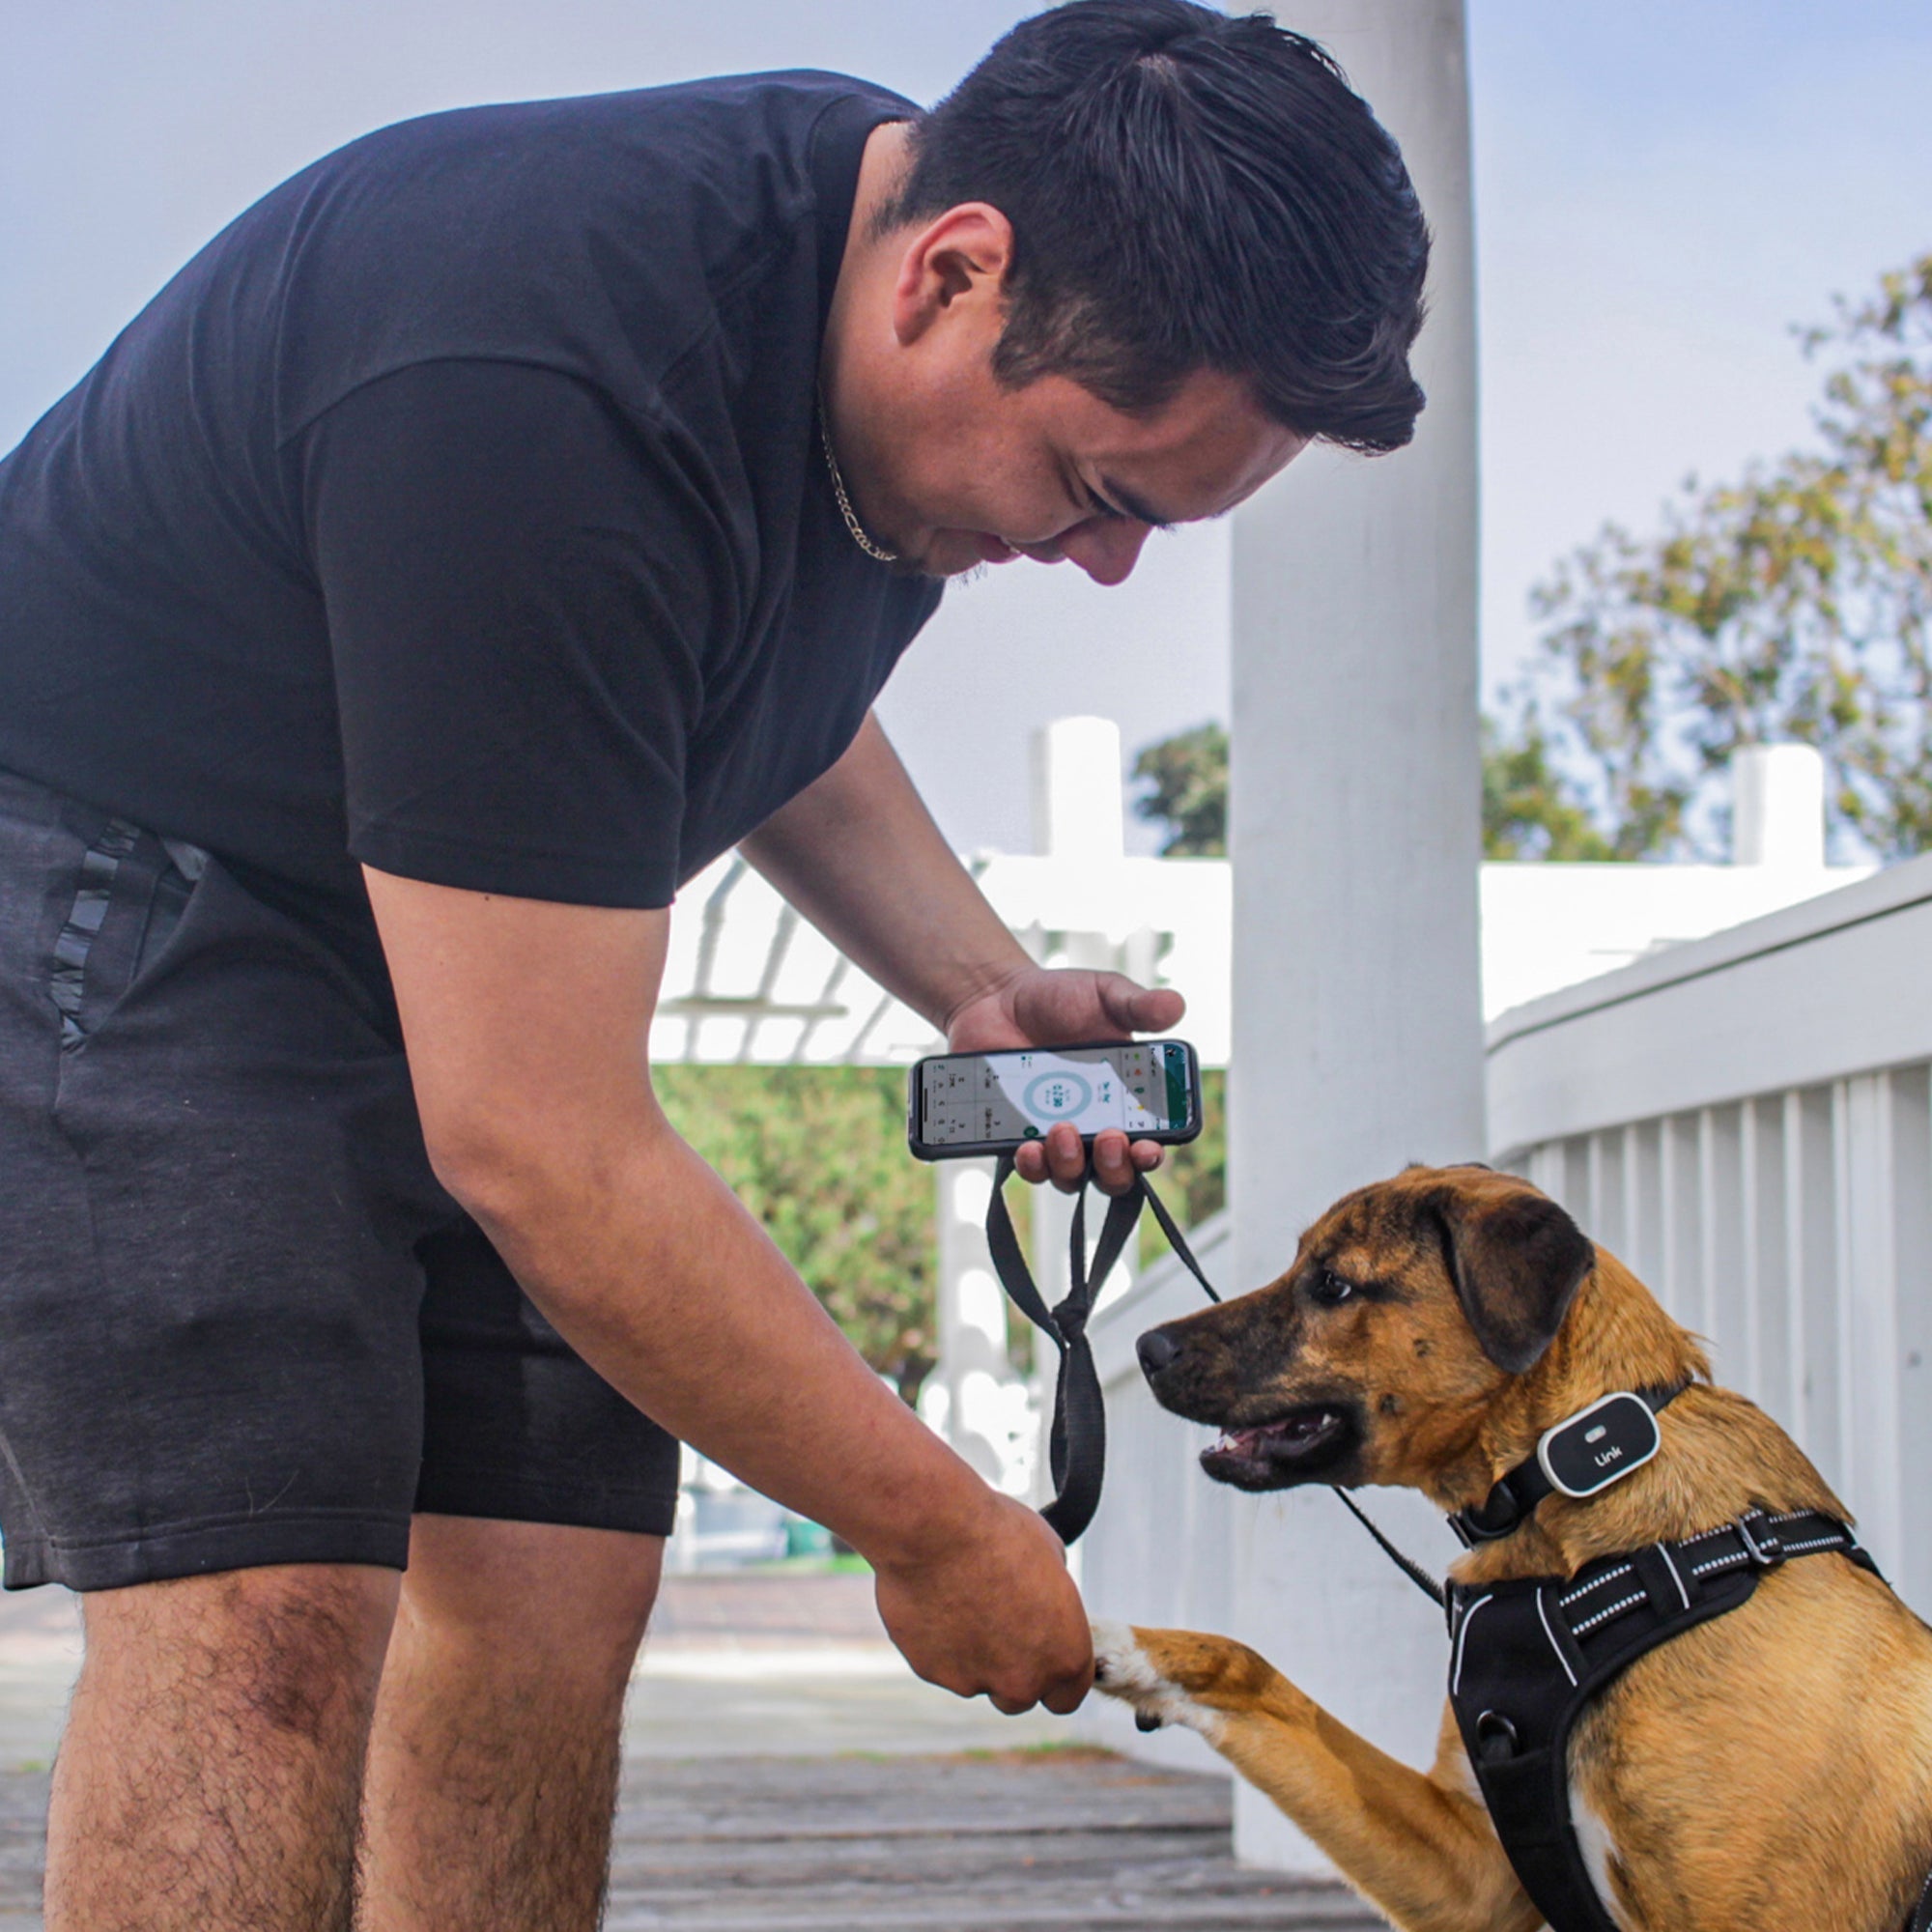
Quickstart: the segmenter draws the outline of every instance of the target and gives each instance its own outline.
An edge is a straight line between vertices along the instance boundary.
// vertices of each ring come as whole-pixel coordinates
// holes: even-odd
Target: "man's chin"
[[[918,554],[906,558],[921,575],[951,580],[976,574],[990,566],[1012,561],[1022,554],[994,536],[978,531],[944,528],[934,531]]]

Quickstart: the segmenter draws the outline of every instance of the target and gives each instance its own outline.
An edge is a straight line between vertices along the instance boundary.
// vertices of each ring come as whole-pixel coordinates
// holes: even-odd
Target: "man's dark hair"
[[[993,367],[1012,386],[1052,372],[1073,379],[1115,407],[1133,412],[1157,407],[1203,367],[1246,379],[1268,415],[1305,436],[1371,452],[1406,444],[1424,400],[1406,363],[1420,322],[1430,235],[1397,146],[1322,48],[1259,14],[1236,18],[1186,0],[1074,0],[1012,28],[948,98],[914,123],[912,166],[879,224],[889,230],[973,200],[995,205],[1012,225],[1015,251],[1006,289],[1010,305]]]

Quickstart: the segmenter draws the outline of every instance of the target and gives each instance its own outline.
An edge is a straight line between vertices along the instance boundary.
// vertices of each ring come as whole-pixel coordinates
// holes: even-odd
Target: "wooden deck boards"
[[[1099,1756],[1055,1753],[990,1756],[646,1759],[629,1765],[613,1860],[609,1932],[1053,1932],[1053,1928],[1107,1928],[1107,1932],[1373,1932],[1386,1922],[1342,1889],[1237,1868],[1231,1854],[1228,1782]],[[45,1774],[0,1776],[0,1932],[28,1932],[40,1923],[37,1910]]]
[[[1162,1928],[1372,1931],[1385,1922],[1342,1889],[1237,1868],[1231,1854],[1229,1783],[1099,1756],[1018,1753],[994,1757],[694,1760],[637,1763],[630,1772],[612,1873],[610,1932],[678,1926],[700,1932],[1020,1932],[1020,1928],[1105,1927],[1126,1932]]]

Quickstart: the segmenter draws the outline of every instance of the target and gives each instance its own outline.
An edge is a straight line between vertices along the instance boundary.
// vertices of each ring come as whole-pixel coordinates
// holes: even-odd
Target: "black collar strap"
[[[1450,1515],[1449,1524],[1465,1548],[1509,1536],[1529,1517],[1544,1498],[1558,1492],[1577,1497],[1591,1495],[1631,1474],[1656,1454],[1659,1438],[1654,1418],[1689,1385],[1681,1382],[1669,1388],[1616,1392],[1605,1397],[1545,1433],[1535,1453],[1501,1477],[1483,1501]]]

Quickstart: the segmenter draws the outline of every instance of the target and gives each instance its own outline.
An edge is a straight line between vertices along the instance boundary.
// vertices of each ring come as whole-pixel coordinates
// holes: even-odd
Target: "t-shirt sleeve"
[[[691,459],[670,431],[623,419],[595,388],[560,373],[512,362],[448,361],[408,367],[352,392],[306,428],[298,453],[310,550],[326,606],[341,722],[350,853],[377,868],[432,883],[572,903],[639,907],[668,905],[677,887],[687,753],[703,702],[704,640],[734,621],[735,571]]]

